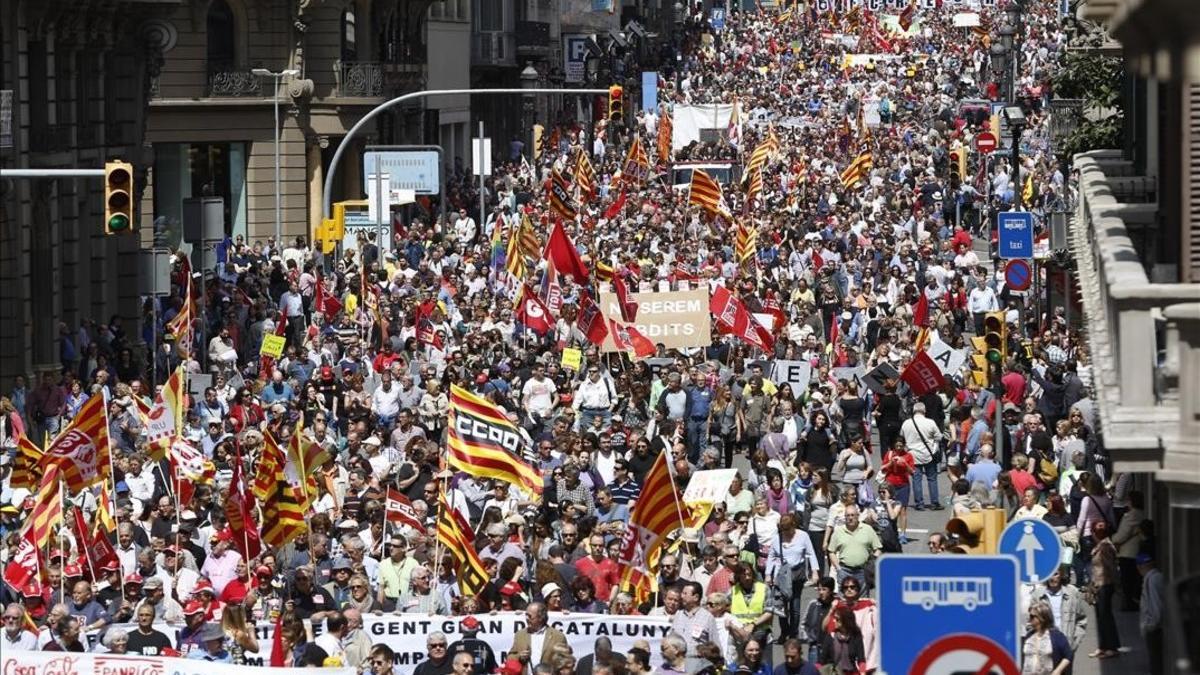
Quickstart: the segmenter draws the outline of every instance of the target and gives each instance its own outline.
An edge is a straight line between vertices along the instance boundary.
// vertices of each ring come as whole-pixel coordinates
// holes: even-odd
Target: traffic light
[[[986,313],[984,320],[984,341],[986,345],[985,355],[988,362],[998,366],[1003,364],[1007,357],[1007,328],[1004,311]]]
[[[609,87],[608,112],[608,120],[615,122],[622,122],[624,111],[623,88],[619,85],[613,85]]]
[[[953,551],[960,553],[992,555],[997,553],[999,540],[1007,523],[1006,515],[1003,509],[989,508],[980,511],[973,511],[965,515],[948,520],[945,531],[958,542],[949,548]]]
[[[132,165],[122,161],[110,161],[105,163],[105,231],[107,235],[132,233],[133,213],[133,184]]]
[[[532,154],[535,162],[540,158],[543,148],[543,144],[544,126],[540,124],[535,124],[533,127],[533,147]]]

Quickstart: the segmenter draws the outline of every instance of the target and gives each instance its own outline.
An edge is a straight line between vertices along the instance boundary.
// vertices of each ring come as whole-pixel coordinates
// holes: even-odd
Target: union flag
[[[683,515],[682,498],[668,466],[668,453],[664,452],[659,454],[647,475],[635,504],[622,540],[617,562],[623,568],[622,587],[627,590],[636,589],[639,585],[638,573],[653,577],[657,572],[656,568],[657,554],[669,534],[686,525]]]
[[[491,402],[457,385],[452,385],[449,400],[449,414],[447,434],[447,465],[476,477],[497,479],[514,485],[531,497],[539,497],[543,491],[544,483],[540,471],[520,458],[523,438],[517,427],[508,419],[503,410]]]
[[[88,399],[68,426],[52,442],[42,458],[42,468],[48,471],[49,467],[57,467],[70,493],[76,494],[86,488],[110,477],[111,465],[107,417],[104,397],[97,395]]]

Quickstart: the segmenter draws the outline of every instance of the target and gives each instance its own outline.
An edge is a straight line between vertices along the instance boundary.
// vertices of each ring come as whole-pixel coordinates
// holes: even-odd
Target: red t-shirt
[[[608,602],[613,587],[620,582],[616,563],[607,557],[598,563],[588,555],[575,563],[577,570],[592,581],[595,587],[595,597],[602,602]]]
[[[908,484],[911,476],[915,471],[915,460],[913,454],[906,451],[902,455],[894,450],[890,450],[884,456],[881,470],[889,484],[895,487],[901,487]],[[896,465],[891,464],[893,459],[900,460]]]
[[[1023,404],[1027,384],[1024,376],[1016,372],[1008,372],[1000,379],[1005,389],[1003,398],[1005,402],[1009,402],[1019,407]]]

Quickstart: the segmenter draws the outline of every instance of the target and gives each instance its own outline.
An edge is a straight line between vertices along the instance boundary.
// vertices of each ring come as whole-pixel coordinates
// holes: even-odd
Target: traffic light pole
[[[58,178],[81,177],[105,177],[105,169],[86,169],[79,168],[75,169],[0,169],[0,178]]]
[[[514,94],[565,94],[569,95],[592,94],[608,94],[609,88],[581,89],[541,88],[501,88],[497,89],[466,89],[428,90],[407,93],[387,101],[370,110],[349,129],[336,149],[330,163],[325,179],[322,201],[323,214],[326,219],[332,218],[332,196],[338,167],[344,153],[352,145],[351,141],[358,136],[365,126],[378,115],[396,106],[409,101],[436,96],[465,95]]]

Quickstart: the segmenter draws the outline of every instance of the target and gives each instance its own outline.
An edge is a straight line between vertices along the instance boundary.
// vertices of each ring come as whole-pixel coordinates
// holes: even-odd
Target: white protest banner
[[[736,469],[715,469],[695,472],[689,481],[686,489],[682,496],[683,501],[688,504],[714,503],[718,501],[723,501],[728,494],[733,479],[738,473]]]
[[[5,675],[231,675],[244,673],[245,666],[191,659],[129,655],[5,650],[0,668]],[[304,675],[313,671],[301,668],[273,668],[268,671],[271,675]],[[321,675],[356,675],[357,671],[353,668],[320,668]]]
[[[634,324],[639,332],[656,345],[661,344],[670,349],[705,347],[711,345],[711,322],[709,310],[709,294],[706,287],[687,291],[661,292],[637,292],[629,296],[638,303],[638,311]],[[623,321],[616,294],[602,289],[599,294],[599,305],[604,316],[619,322]],[[611,334],[604,341],[603,352],[616,351]]]
[[[966,356],[961,349],[956,349],[939,340],[933,340],[927,350],[929,356],[938,366],[944,376],[955,376],[959,374],[966,361]]]
[[[864,380],[867,371],[864,365],[849,367],[837,367],[830,370],[831,377],[835,380],[839,380],[854,381],[858,384],[860,391],[865,387]]]
[[[549,624],[563,632],[575,654],[593,653],[595,640],[600,637],[610,638],[615,652],[628,653],[636,640],[645,640],[651,645],[651,666],[656,667],[661,661],[659,642],[670,630],[670,620],[665,617],[550,613]],[[373,644],[387,644],[396,653],[396,665],[406,672],[427,657],[425,637],[435,631],[444,633],[451,644],[462,638],[460,623],[465,617],[421,614],[379,615],[364,613],[362,629]],[[502,663],[516,633],[525,628],[526,619],[523,611],[493,614],[475,615],[481,624],[476,637],[491,646],[498,661]],[[264,665],[270,654],[275,625],[268,621],[259,621],[254,628],[260,652],[245,654],[248,665]],[[165,634],[173,644],[177,644],[179,627],[156,623],[155,629]],[[306,627],[313,636],[323,633],[324,623],[314,626],[306,621]],[[87,636],[89,646],[94,646],[98,638],[95,632]],[[134,624],[124,624],[128,631],[137,630]],[[54,675],[38,671],[27,675]],[[280,672],[272,668],[271,675]]]
[[[794,397],[801,397],[807,389],[810,381],[812,368],[810,362],[799,360],[774,360],[771,379],[778,384],[786,383],[790,386]]]

